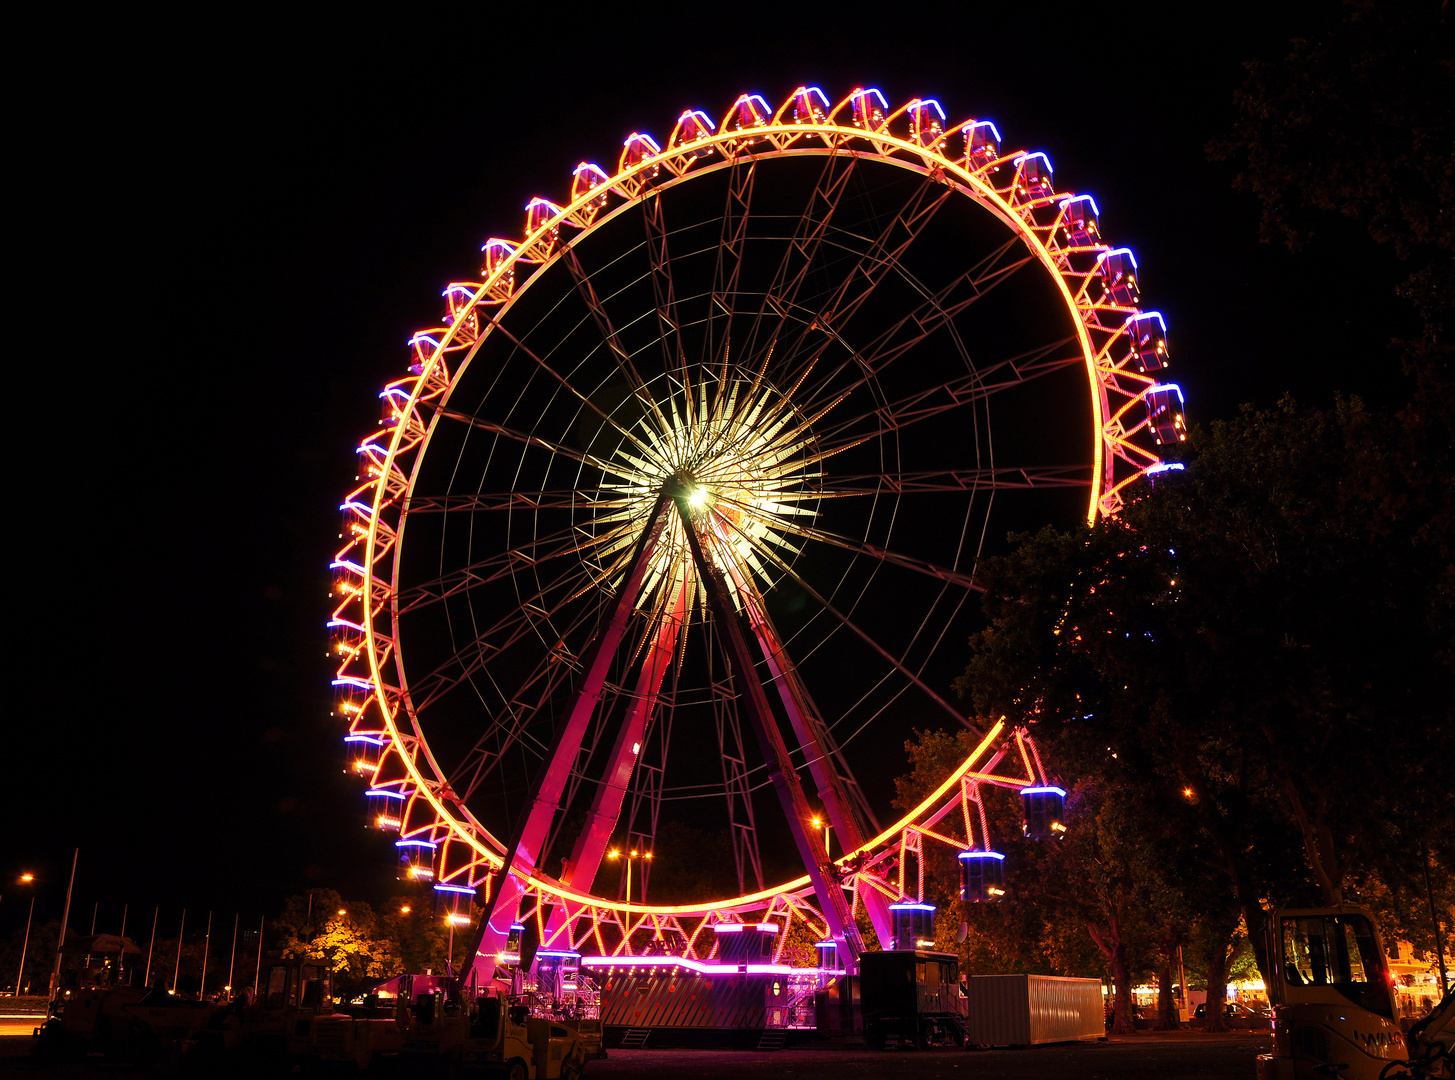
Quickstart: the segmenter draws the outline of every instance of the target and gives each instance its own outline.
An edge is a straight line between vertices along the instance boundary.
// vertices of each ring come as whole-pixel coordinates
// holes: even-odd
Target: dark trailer
[[[958,957],[952,954],[916,949],[862,953],[860,960],[860,997],[866,1043],[874,1049],[883,1049],[889,1039],[897,1039],[900,1044],[922,1047],[947,1041],[965,1045],[965,1005],[959,984]]]

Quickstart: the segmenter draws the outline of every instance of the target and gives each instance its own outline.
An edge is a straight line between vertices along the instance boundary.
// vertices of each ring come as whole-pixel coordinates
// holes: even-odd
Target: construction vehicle
[[[182,1048],[196,1059],[241,1053],[260,1060],[302,1061],[315,1056],[314,1037],[316,1025],[333,1012],[331,972],[315,959],[271,961],[262,967],[258,994],[246,989],[229,1003],[216,1005],[208,1023]]]
[[[449,975],[401,975],[375,987],[353,1014],[336,1013],[318,1020],[314,1032],[315,1059],[319,1065],[349,1065],[368,1070],[391,1058],[405,1073],[436,1070],[440,1065],[460,1071],[505,1077],[511,1080],[576,1080],[600,1043],[599,1021],[573,1021],[532,1015],[530,995],[511,995],[498,985],[481,992]],[[578,1030],[581,1024],[594,1023],[596,1037]]]
[[[1269,996],[1273,1004],[1272,1051],[1257,1058],[1257,1080],[1303,1080],[1336,1076],[1351,1080],[1431,1080],[1455,1078],[1451,1052],[1455,1044],[1455,995],[1448,990],[1431,1014],[1405,1034],[1398,1022],[1386,954],[1374,919],[1368,912],[1348,907],[1329,909],[1288,909],[1274,912],[1269,920],[1266,944],[1271,971],[1267,973]]]
[[[332,1011],[329,971],[315,961],[295,960],[270,963],[263,971],[263,994],[255,1000],[249,990],[229,1002],[186,1000],[163,988],[133,985],[123,967],[107,964],[81,973],[73,986],[63,987],[52,1002],[48,1019],[36,1032],[36,1053],[52,1056],[70,1056],[99,1052],[113,1059],[149,1061],[170,1053],[201,1058],[242,1050],[259,1058],[300,1059],[312,1056],[312,1027],[318,1017]],[[83,942],[66,950],[77,951],[89,943]],[[107,943],[90,943],[91,948],[107,948]]]

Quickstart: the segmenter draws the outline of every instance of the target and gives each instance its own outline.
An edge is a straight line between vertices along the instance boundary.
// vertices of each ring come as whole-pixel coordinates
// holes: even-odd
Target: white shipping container
[[[970,976],[966,985],[968,1044],[1022,1046],[1100,1038],[1104,1036],[1104,1011],[1099,980],[1033,975]]]

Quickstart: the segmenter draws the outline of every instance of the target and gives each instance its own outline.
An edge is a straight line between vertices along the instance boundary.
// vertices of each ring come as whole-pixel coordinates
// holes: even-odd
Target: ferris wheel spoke
[[[826,458],[867,440],[885,435],[1019,387],[1036,379],[1085,365],[1082,356],[1056,356],[1072,339],[1062,339],[1013,358],[944,382],[825,426],[818,441],[821,457]],[[858,389],[872,380],[866,376],[852,383],[852,389]],[[1002,377],[987,379],[998,371]],[[867,421],[874,426],[863,427]]]
[[[549,624],[571,600],[572,596],[561,598],[548,608],[543,605],[546,590],[542,589],[527,598],[491,626],[473,636],[471,641],[451,654],[411,687],[411,693],[420,711],[437,701],[484,665],[490,658],[501,654],[530,634]],[[569,587],[569,583],[589,579],[589,571],[577,571],[555,584],[559,588]],[[576,659],[562,644],[551,650],[553,658],[568,663]],[[566,632],[560,635],[562,641],[575,629],[579,628],[590,615],[578,612]],[[579,589],[572,589],[572,595],[579,593]]]
[[[506,550],[458,568],[436,578],[414,584],[400,591],[397,598],[397,614],[404,615],[445,600],[462,592],[499,581],[519,571],[542,564],[563,556],[578,554],[583,550],[583,540],[578,528],[567,527],[548,535],[512,546]]]
[[[742,355],[762,357],[756,364],[755,385],[762,379],[782,331],[829,232],[832,222],[855,171],[856,157],[833,154],[827,156],[807,205],[799,218],[752,324],[745,337]],[[776,318],[766,346],[757,349],[757,340],[761,326],[770,310]]]
[[[762,595],[752,580],[730,561],[726,565],[738,593],[742,598],[752,627],[820,797],[846,850],[858,847],[866,835],[874,835],[880,828],[852,769],[832,737],[822,715],[769,614]]]
[[[956,709],[899,658],[895,656],[874,638],[841,612],[825,597],[806,581],[774,550],[732,522],[727,522],[729,526],[755,548],[758,555],[789,577],[837,621],[861,640],[911,682],[958,723],[977,734],[982,734]]]
[[[820,529],[782,520],[765,514],[754,513],[750,508],[749,513],[764,523],[802,539],[815,541],[850,552],[867,556],[888,564],[911,570],[938,580],[955,584],[967,589],[982,591],[983,587],[971,575],[918,558],[894,552],[882,547]]]
[[[728,180],[712,282],[707,324],[707,336],[703,358],[717,370],[719,385],[727,382],[727,365],[740,277],[746,247],[756,168],[756,158],[735,158],[728,172]],[[720,336],[714,338],[714,326],[722,327]]]
[[[861,253],[837,286],[801,332],[789,354],[793,357],[811,332],[822,327],[837,335],[841,333],[861,306],[869,299],[931,222],[937,212],[953,192],[952,188],[942,185],[931,175],[926,175],[914,193]]]
[[[410,497],[405,504],[405,512],[411,514],[510,510],[526,512],[556,509],[620,509],[633,503],[627,496],[601,498],[602,487],[591,487],[481,493],[468,493]]]
[[[570,273],[578,294],[586,305],[619,371],[625,379],[633,394],[646,411],[656,419],[662,434],[668,433],[673,429],[636,369],[630,354],[621,343],[607,312],[576,252],[573,245],[566,245],[562,252],[562,258]]]
[[[642,202],[647,238],[646,248],[651,267],[651,276],[665,371],[676,371],[681,386],[685,406],[689,408],[693,399],[691,374],[683,343],[681,325],[677,310],[676,291],[671,269],[672,263],[660,192],[653,191]]]
[[[519,338],[497,322],[497,329],[542,370],[567,390],[581,403],[598,415],[603,421],[634,446],[649,459],[657,459],[657,450],[621,425],[587,396],[580,391],[564,376],[531,349]]]
[[[1013,238],[953,279],[939,290],[927,296],[919,305],[874,338],[860,352],[861,362],[867,370],[876,373],[939,329],[951,324],[955,318],[1009,279],[1020,270],[1036,261],[1030,252],[1008,262],[1004,261],[1006,256],[1021,248],[1019,237]]]
[[[502,703],[501,711],[512,719],[502,736],[502,724],[496,723],[480,738],[455,772],[462,776],[474,758],[474,769],[463,797],[468,800],[477,788],[497,769],[512,746],[517,745],[538,758],[545,758],[551,750],[549,743],[533,736],[530,740],[533,745],[525,747],[529,726],[548,705],[561,687],[576,672],[572,665],[557,663],[554,657],[549,655],[539,661],[520,686],[507,694],[496,684]],[[607,699],[607,708],[612,707],[618,694],[616,688],[608,684],[604,688],[603,697]],[[492,735],[496,737],[493,750],[485,745]],[[459,787],[456,778],[452,775],[451,784]]]
[[[629,697],[626,711],[582,830],[576,838],[569,861],[568,882],[577,888],[590,889],[613,830],[621,819],[623,803],[630,785],[635,792],[627,823],[629,834],[641,800],[640,787],[643,782],[652,785],[652,768],[642,751],[648,743],[648,730],[661,693],[662,682],[672,664],[679,632],[687,620],[687,601],[691,584],[684,579],[672,592],[670,615],[665,601],[648,621],[647,633],[650,640],[645,643],[633,693]],[[655,770],[655,785],[658,792],[651,815],[651,827],[654,834],[661,776],[661,768]],[[577,787],[584,776],[584,769],[572,773]],[[595,730],[598,740],[602,724]],[[565,825],[564,816],[557,828]]]
[[[821,481],[823,487],[799,492],[773,493],[773,501],[809,501],[823,497],[848,497],[865,495],[962,492],[1075,487],[1090,486],[1085,465],[1066,466],[1012,467],[975,469],[892,472],[866,474],[826,475]]]
[[[819,375],[816,394],[850,392],[873,381],[894,361],[944,327],[954,331],[954,319],[1034,260],[1030,254],[1007,263],[1001,261],[1019,245],[1015,237],[957,276],[939,290],[926,296],[916,308],[870,340],[861,350],[845,345],[849,355]],[[1075,342],[1075,337],[1068,337],[1015,358],[991,364],[974,364],[956,335],[956,344],[963,357],[974,369],[966,378],[973,384],[1006,365],[1029,361],[1044,351],[1057,349]],[[851,365],[858,366],[859,374],[845,385],[839,382],[840,374]],[[1004,385],[1018,385],[1024,378],[1017,378]]]
[[[526,681],[525,685],[506,695],[496,683],[495,688],[504,703],[500,711],[511,719],[507,726],[497,721],[480,737],[448,780],[468,803],[483,782],[493,774],[513,746],[521,745],[526,727],[570,673],[564,665],[547,663],[543,661]],[[525,704],[519,699],[535,683],[542,683],[533,705]],[[534,749],[537,756],[543,756],[550,749],[539,742]]]
[[[622,480],[632,480],[635,475],[630,468],[533,434],[517,430],[502,424],[468,413],[446,407],[439,407],[435,411],[441,417],[457,421],[472,427],[492,433],[576,462]]]
[[[712,626],[704,620],[699,637],[704,647],[715,729],[719,751],[729,831],[739,889],[746,892],[749,873],[760,890],[764,885],[752,795],[754,788],[752,770],[748,765],[737,706],[738,695],[733,683],[731,671],[719,672],[717,662],[720,658]]]

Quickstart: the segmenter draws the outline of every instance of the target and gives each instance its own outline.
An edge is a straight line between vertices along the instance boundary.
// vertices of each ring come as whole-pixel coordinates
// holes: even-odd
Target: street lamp
[[[830,844],[831,826],[818,817],[812,819],[812,826],[822,830],[824,834],[825,852],[826,857],[830,854]]]
[[[626,886],[625,897],[627,902],[631,903],[632,860],[638,860],[644,863],[652,861],[653,853],[649,851],[643,852],[632,850],[624,855],[619,849],[612,849],[607,856],[613,860],[625,857],[626,861]],[[646,902],[646,876],[643,872],[642,879],[642,903]]]
[[[35,896],[32,892],[22,950],[21,960],[16,982],[15,996],[19,997],[21,993],[26,954],[28,949],[28,938],[33,912]],[[28,872],[22,874],[19,879],[20,884],[31,884],[34,880],[34,875]]]

